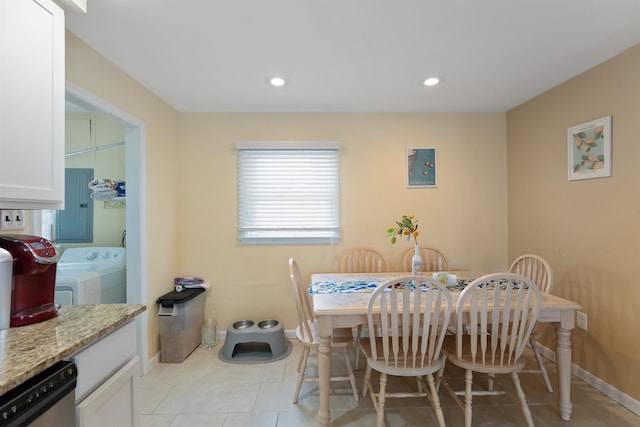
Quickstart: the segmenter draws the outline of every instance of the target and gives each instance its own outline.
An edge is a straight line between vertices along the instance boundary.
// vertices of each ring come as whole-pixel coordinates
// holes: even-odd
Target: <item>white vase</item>
[[[418,244],[415,245],[415,250],[414,255],[412,258],[412,274],[417,275],[421,274],[423,270],[423,263],[422,259],[420,255],[420,248]]]

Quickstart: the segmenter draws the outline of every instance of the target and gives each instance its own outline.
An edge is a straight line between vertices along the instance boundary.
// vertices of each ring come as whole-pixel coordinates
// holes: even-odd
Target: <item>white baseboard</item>
[[[160,352],[157,352],[149,361],[149,372],[151,372],[160,362]]]
[[[296,339],[296,331],[294,330],[285,330],[285,337],[288,339]]]
[[[572,364],[571,373],[585,382],[631,411],[640,416],[640,402],[587,371],[573,363]],[[547,358],[555,363],[556,359],[554,351],[538,343],[538,347],[540,354]]]

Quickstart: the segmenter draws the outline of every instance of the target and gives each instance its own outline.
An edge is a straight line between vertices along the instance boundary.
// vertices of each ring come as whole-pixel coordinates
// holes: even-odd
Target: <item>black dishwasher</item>
[[[0,397],[0,427],[15,427],[28,426],[32,427],[45,426],[75,427],[75,392],[77,376],[77,368],[74,362],[66,361],[61,361],[16,387]]]

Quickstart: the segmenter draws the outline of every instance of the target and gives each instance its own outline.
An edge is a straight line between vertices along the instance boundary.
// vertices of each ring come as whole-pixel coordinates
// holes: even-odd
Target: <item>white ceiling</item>
[[[639,43],[640,39],[640,0],[183,0],[88,0],[88,14],[67,13],[66,28],[176,109],[185,112],[257,111],[370,112],[503,112],[514,107]],[[265,79],[273,74],[284,75],[290,82],[282,88],[269,87]],[[424,87],[421,82],[430,75],[440,76],[444,82],[433,88]]]

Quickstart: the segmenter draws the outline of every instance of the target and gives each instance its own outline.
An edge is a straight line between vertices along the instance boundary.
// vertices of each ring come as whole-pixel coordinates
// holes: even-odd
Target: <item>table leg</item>
[[[561,418],[566,421],[570,421],[572,406],[570,399],[571,381],[571,343],[570,338],[572,330],[563,328],[558,324],[556,324],[555,333],[556,331],[556,352],[557,374],[559,393],[558,405]]]
[[[331,363],[331,345],[332,323],[331,318],[318,318],[319,347],[318,352],[319,396],[319,407],[317,417],[318,423],[322,426],[329,426],[331,418],[329,402]]]

